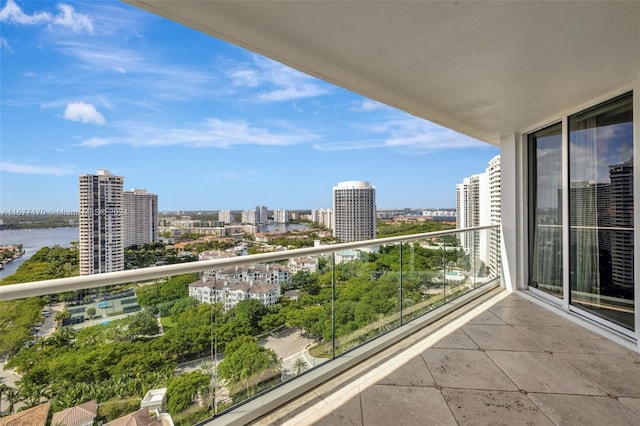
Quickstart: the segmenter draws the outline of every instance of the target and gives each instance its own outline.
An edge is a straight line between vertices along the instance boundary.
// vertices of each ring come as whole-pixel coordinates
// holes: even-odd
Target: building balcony
[[[108,385],[109,373],[132,386],[107,396],[97,404],[141,398],[148,389],[168,388],[168,401],[177,397],[171,381],[189,372],[202,371],[209,384],[194,392],[186,407],[171,413],[177,424],[391,424],[424,424],[426,418],[433,424],[539,423],[546,424],[603,424],[605,414],[617,424],[637,424],[640,420],[640,355],[632,350],[633,344],[522,291],[506,291],[501,273],[478,252],[462,250],[460,239],[487,240],[481,234],[497,232],[497,225],[479,228],[412,235],[263,254],[188,263],[0,287],[0,300],[5,301],[63,294],[81,295],[77,302],[57,303],[53,310],[70,312],[72,332],[55,331],[52,314],[31,340],[25,342],[31,360],[68,350],[66,361],[56,359],[55,368],[68,369],[75,379],[55,375],[48,363],[20,363],[20,352],[4,377],[14,375],[12,386],[24,393],[22,405],[51,401],[52,411],[85,402],[64,389],[76,387],[80,379],[97,388]],[[135,314],[131,290],[136,291],[138,301],[145,288],[162,294],[167,277],[259,263],[279,262],[307,256],[320,256],[324,262],[319,286],[299,289],[300,299],[285,302],[291,309],[286,320],[260,330],[259,346],[274,351],[277,359],[268,366],[236,374],[217,369],[224,363],[224,346],[232,340],[221,332],[222,309],[205,309],[206,324],[180,324],[176,317],[160,312],[158,320],[164,327],[155,335],[130,335],[127,318]],[[148,356],[123,349],[115,356],[108,345],[113,341],[149,352]],[[358,253],[358,257],[340,264],[339,252],[348,250]],[[97,350],[87,360],[85,350],[89,336]],[[100,341],[100,332],[113,329],[108,340]],[[151,370],[165,373],[149,377]],[[70,365],[92,372],[75,371]]]

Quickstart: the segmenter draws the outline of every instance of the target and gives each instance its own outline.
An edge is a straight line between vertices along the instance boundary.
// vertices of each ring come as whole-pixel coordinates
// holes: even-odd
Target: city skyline
[[[118,2],[33,2],[7,0],[0,2],[2,73],[0,192],[0,209],[77,209],[75,183],[78,175],[105,168],[120,176],[126,176],[125,188],[151,188],[162,197],[158,210],[247,209],[258,203],[282,209],[326,208],[331,206],[330,187],[339,180],[374,180],[379,191],[378,208],[387,209],[418,206],[451,207],[455,202],[455,184],[472,171],[482,171],[487,161],[499,152],[497,148],[334,86],[257,55]]]

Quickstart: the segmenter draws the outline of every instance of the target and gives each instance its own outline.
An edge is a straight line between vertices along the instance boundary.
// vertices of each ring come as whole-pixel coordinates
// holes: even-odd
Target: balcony
[[[312,256],[324,259],[325,288],[312,290],[330,297],[314,306],[303,307],[320,316],[310,321],[288,320],[284,330],[278,328],[259,337],[260,347],[274,350],[278,360],[260,371],[233,376],[211,373],[208,385],[194,393],[188,410],[199,412],[192,417],[174,411],[179,424],[365,424],[422,424],[426,417],[440,424],[465,424],[484,423],[601,424],[614,418],[616,424],[637,424],[640,420],[640,356],[631,349],[633,343],[602,337],[608,333],[524,292],[510,293],[500,286],[499,269],[483,263],[478,241],[491,241],[487,234],[498,232],[496,225],[472,229],[422,234],[166,266],[0,287],[0,300],[16,300],[71,291],[102,292],[119,284],[130,290],[123,297],[94,302],[98,318],[82,322],[66,346],[81,345],[83,327],[98,330],[112,326],[126,335],[125,321],[133,290],[153,286],[160,291],[167,276],[204,271],[216,280],[214,271]],[[135,387],[108,400],[140,399],[149,388],[168,388],[171,401],[171,378],[207,366],[214,372],[223,361],[223,338],[215,316],[223,312],[210,308],[211,335],[205,337],[204,348],[169,353],[152,368],[171,373],[149,382],[144,373],[149,367],[143,358],[128,367],[133,374],[120,378]],[[366,324],[354,328],[345,311],[351,296],[364,286],[373,292],[377,285],[393,292],[368,304],[388,304],[387,308],[376,305]],[[43,383],[40,392],[25,398],[23,404],[33,405],[50,399],[53,411],[83,402],[67,395],[65,403],[59,394],[69,383]],[[120,359],[104,359],[104,365],[91,365],[94,378],[133,355],[124,353]],[[159,334],[123,343],[138,346],[144,341],[167,343],[164,336],[172,332],[163,329]],[[33,346],[45,351],[56,339],[38,334]],[[16,363],[18,372],[32,380],[34,366]],[[198,337],[185,328],[178,332],[187,336],[183,344],[192,344]],[[89,305],[67,306],[68,310],[84,313]],[[437,255],[437,260],[429,266],[423,263],[425,255]],[[470,253],[458,245],[459,241],[474,242]],[[71,360],[81,366],[84,359]],[[26,388],[19,380],[15,388]]]
[[[497,266],[485,264],[488,251],[474,251],[482,244],[470,244],[471,250],[461,248],[460,242],[489,241],[488,234],[497,232],[497,225],[464,230],[444,231],[270,253],[4,286],[0,287],[0,301],[30,301],[43,309],[45,296],[59,300],[44,319],[42,329],[12,349],[8,367],[14,367],[12,386],[22,394],[21,406],[33,406],[48,400],[54,412],[85,402],[85,398],[98,399],[98,405],[111,401],[139,399],[150,389],[168,388],[168,400],[171,405],[173,377],[206,368],[207,383],[192,394],[186,406],[200,413],[176,424],[192,424],[212,417],[224,423],[257,402],[262,406],[240,422],[252,421],[276,406],[262,404],[265,398],[271,398],[280,405],[356,365],[376,359],[378,353],[499,286],[500,275]],[[231,267],[237,270],[229,276],[238,276],[250,266],[303,258],[316,258],[320,266],[317,283],[299,290],[297,298],[288,300],[288,317],[241,333],[225,327],[223,322],[238,303],[238,290],[229,282],[216,286]],[[134,333],[130,319],[139,313],[142,293],[164,294],[170,276],[206,272],[197,284],[184,281],[178,287],[194,286],[193,298],[204,290],[223,289],[221,294],[202,295],[203,299],[221,301],[215,306],[191,299],[189,318],[205,313],[207,324],[183,323],[158,304],[156,320],[162,327],[152,333]],[[273,354],[272,361],[256,369],[224,371],[224,347],[243,335],[256,335],[259,330],[259,352]],[[69,325],[57,330],[53,320],[56,311],[67,313]],[[127,385],[115,392],[118,379]],[[256,296],[247,291],[244,299]],[[143,311],[153,311],[148,304]]]

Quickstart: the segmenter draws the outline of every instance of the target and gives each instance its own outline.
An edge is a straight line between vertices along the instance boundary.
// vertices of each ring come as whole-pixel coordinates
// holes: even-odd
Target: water
[[[304,230],[309,229],[309,225],[305,224],[269,224],[265,225],[258,226],[258,231],[263,233],[280,232],[284,232],[296,230]]]
[[[6,265],[4,269],[0,271],[0,279],[5,277],[14,273],[22,263],[28,259],[41,248],[46,246],[51,247],[58,245],[62,247],[69,247],[71,241],[78,241],[79,235],[79,231],[77,227],[61,227],[63,228],[33,229],[9,230],[0,230],[0,245],[17,244],[22,244],[26,254],[10,263]]]

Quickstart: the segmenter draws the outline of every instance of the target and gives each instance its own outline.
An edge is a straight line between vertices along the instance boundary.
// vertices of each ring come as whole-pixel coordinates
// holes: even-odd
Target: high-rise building
[[[333,229],[334,223],[334,213],[333,209],[312,209],[311,214],[311,221],[320,225],[328,229]]]
[[[107,170],[98,170],[97,175],[85,174],[79,176],[80,203],[79,226],[79,247],[80,275],[86,275],[124,270],[123,199],[123,178],[112,174]]]
[[[257,210],[246,210],[242,211],[242,216],[241,220],[243,224],[257,225],[259,224],[259,220],[258,215],[259,209],[255,209]]]
[[[132,191],[123,191],[123,215],[122,215],[124,230],[124,246],[126,247],[148,243],[153,243],[158,241],[158,198],[156,194],[147,193],[145,189],[132,189]]]
[[[463,183],[456,185],[456,228],[461,229],[482,226],[500,224],[500,157],[496,156],[489,161],[488,166],[484,173],[476,174],[464,179]],[[498,229],[471,234],[463,233],[459,234],[460,243],[464,250],[476,260],[475,265],[478,270],[484,265],[487,274],[495,273],[500,266],[500,235]]]
[[[284,223],[288,223],[290,220],[290,211],[285,209],[280,209],[278,210],[274,210],[274,222],[283,224]]]
[[[345,242],[375,239],[376,235],[376,216],[375,187],[370,185],[370,183],[365,181],[347,181],[338,183],[333,189],[333,206],[334,218],[333,235],[341,241]]]
[[[265,206],[257,206],[256,209],[256,216],[258,224],[261,225],[267,224],[268,220],[268,208]]]
[[[220,210],[218,216],[218,220],[225,223],[226,224],[230,224],[235,222],[234,217],[231,211],[229,210]]]

